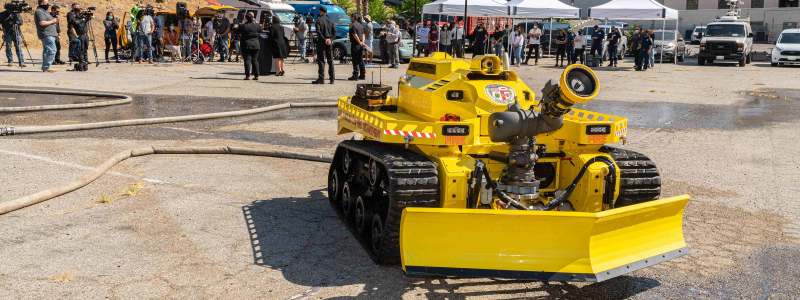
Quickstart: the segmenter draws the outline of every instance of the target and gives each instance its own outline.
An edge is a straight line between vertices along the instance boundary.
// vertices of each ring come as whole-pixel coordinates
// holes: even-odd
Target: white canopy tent
[[[465,16],[465,1],[467,6],[467,12],[468,16],[492,17],[507,17],[509,13],[507,2],[502,0],[440,0],[424,5],[422,11],[423,14],[432,14],[452,16]]]
[[[488,17],[529,18],[533,19],[542,18],[550,18],[552,24],[552,18],[580,18],[580,9],[566,4],[557,0],[513,0],[509,1],[499,0],[437,0],[437,1],[424,5],[422,10],[422,14],[432,14],[452,16]]]
[[[604,4],[589,8],[588,17],[597,19],[614,20],[662,20],[662,31],[665,30],[667,20],[675,20],[675,27],[677,32],[679,15],[677,10],[668,7],[654,0],[612,0]],[[663,63],[663,50],[660,56],[661,63]],[[664,35],[662,33],[662,45]]]
[[[530,18],[534,19],[553,18],[574,18],[576,19],[580,17],[580,9],[566,4],[557,0],[511,0],[508,4],[511,8],[511,16],[515,18]]]
[[[660,20],[664,19],[673,20],[678,20],[678,11],[667,7],[655,0],[613,0],[604,4],[589,8],[589,17],[599,19],[630,20]]]

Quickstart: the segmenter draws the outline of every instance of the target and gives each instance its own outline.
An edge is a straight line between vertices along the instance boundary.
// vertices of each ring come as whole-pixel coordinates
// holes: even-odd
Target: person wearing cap
[[[332,41],[335,36],[335,26],[329,19],[327,16],[327,9],[324,7],[319,7],[319,16],[317,19],[315,26],[317,30],[316,44],[318,71],[318,79],[312,82],[314,84],[324,84],[324,66],[327,60],[330,84],[333,84],[335,80],[335,76],[332,50]]]

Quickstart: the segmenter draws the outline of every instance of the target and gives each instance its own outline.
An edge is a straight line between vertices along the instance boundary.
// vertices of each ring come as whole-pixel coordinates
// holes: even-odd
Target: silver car
[[[401,38],[399,44],[399,59],[401,63],[407,63],[411,59],[413,51],[413,41],[410,35],[405,30],[401,30]],[[351,54],[351,53],[349,37],[333,40],[333,54],[334,58],[344,62]],[[382,49],[380,35],[385,29],[377,25],[373,32],[373,41],[371,49],[372,49],[374,58],[382,60],[384,62],[388,62],[388,57],[384,57]]]
[[[686,47],[684,40],[675,30],[668,30],[664,31],[660,30],[654,30],[654,56],[657,63],[661,60],[662,53],[664,62],[671,62],[675,63],[679,62],[683,62],[685,57]]]

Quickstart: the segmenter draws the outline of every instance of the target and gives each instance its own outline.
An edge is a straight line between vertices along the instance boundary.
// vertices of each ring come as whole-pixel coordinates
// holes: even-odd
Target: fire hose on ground
[[[194,147],[169,147],[149,146],[120,152],[104,162],[89,173],[69,183],[8,201],[0,202],[0,215],[52,199],[71,192],[90,184],[116,165],[130,158],[158,154],[216,154],[258,156],[330,163],[333,159],[329,155],[228,146]],[[311,108],[336,107],[336,102],[311,102],[307,103],[286,103],[251,109],[234,111],[181,116],[124,120],[77,124],[40,126],[0,127],[0,136],[9,135],[87,130],[104,128],[193,121],[245,116],[294,108]],[[13,93],[28,93],[108,97],[120,98],[115,100],[91,103],[18,107],[0,107],[0,112],[16,112],[97,107],[130,103],[130,96],[85,92],[46,91],[19,89],[0,89],[0,92]]]
[[[53,110],[61,110],[76,109],[93,108],[117,105],[128,104],[132,102],[132,98],[127,95],[92,92],[74,91],[42,90],[33,89],[5,88],[0,88],[0,93],[26,93],[50,95],[79,96],[94,97],[111,98],[114,100],[96,101],[84,103],[62,104],[32,106],[10,107],[0,107],[0,113],[27,112]]]

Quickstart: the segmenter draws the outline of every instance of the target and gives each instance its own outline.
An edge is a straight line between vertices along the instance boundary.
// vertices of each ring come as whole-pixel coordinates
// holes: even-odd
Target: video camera
[[[4,9],[12,13],[17,14],[32,11],[33,9],[28,3],[23,0],[11,0],[11,1],[7,3],[4,5]]]
[[[96,9],[96,7],[88,7],[87,9],[80,12],[80,17],[88,20],[92,18]]]

